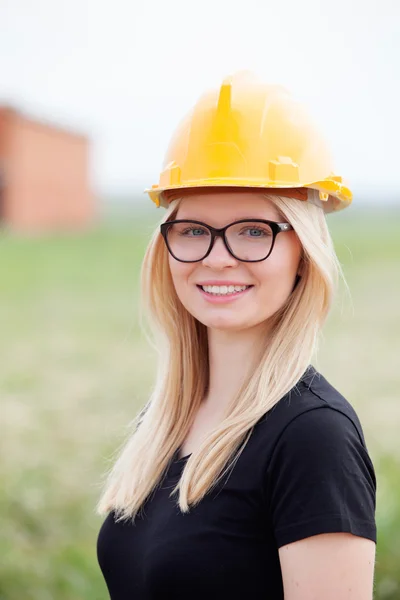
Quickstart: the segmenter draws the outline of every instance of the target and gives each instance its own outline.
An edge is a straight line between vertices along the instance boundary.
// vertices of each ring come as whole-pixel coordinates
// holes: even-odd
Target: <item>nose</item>
[[[229,252],[225,245],[224,241],[221,237],[217,237],[214,241],[214,244],[208,256],[203,259],[203,265],[212,268],[223,268],[229,266],[236,266],[238,262]]]

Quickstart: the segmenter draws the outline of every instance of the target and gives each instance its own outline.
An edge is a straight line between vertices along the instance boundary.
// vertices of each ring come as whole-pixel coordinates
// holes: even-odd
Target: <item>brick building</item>
[[[89,181],[89,142],[86,136],[32,119],[9,107],[0,107],[0,226],[14,231],[29,232],[80,229],[90,224],[95,219],[95,204]]]

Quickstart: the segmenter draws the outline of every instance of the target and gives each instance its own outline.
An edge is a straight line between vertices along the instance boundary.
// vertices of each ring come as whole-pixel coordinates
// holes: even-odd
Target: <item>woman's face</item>
[[[216,238],[210,254],[200,262],[182,263],[169,254],[169,263],[172,277],[178,297],[190,314],[207,327],[228,330],[241,330],[257,326],[271,317],[286,301],[292,291],[299,268],[301,252],[301,244],[295,232],[291,230],[277,235],[272,252],[266,260],[252,263],[239,261],[230,254],[224,244],[222,238]],[[286,221],[272,202],[264,197],[257,191],[194,191],[183,197],[175,219],[192,219],[220,228],[236,220],[257,218],[281,222]],[[252,286],[244,292],[229,296],[210,296],[198,287],[206,282],[217,282],[221,285],[241,285]]]

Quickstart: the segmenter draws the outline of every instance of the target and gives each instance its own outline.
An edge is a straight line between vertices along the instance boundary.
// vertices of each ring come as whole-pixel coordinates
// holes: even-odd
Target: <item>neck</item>
[[[210,374],[208,392],[203,402],[213,411],[218,412],[223,411],[234,397],[242,384],[253,368],[267,334],[267,329],[259,326],[241,331],[225,331],[208,328],[209,364]]]

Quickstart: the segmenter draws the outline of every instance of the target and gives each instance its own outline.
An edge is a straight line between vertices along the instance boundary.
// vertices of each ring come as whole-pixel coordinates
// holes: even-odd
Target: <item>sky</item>
[[[305,104],[325,135],[335,159],[335,171],[342,175],[359,197],[374,199],[378,194],[400,200],[400,0],[301,0],[191,1],[129,0],[0,0],[0,103],[9,103],[33,116],[87,133],[91,141],[91,178],[94,189],[102,195],[129,195],[157,182],[167,146],[176,126],[204,91],[218,87],[225,76],[242,69],[250,69],[265,81],[283,85]]]

